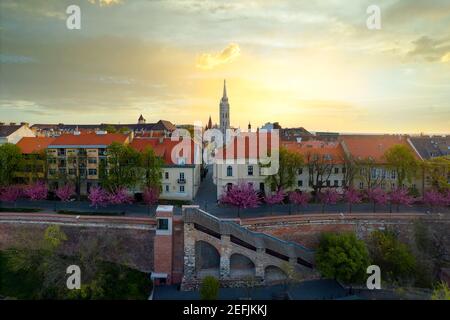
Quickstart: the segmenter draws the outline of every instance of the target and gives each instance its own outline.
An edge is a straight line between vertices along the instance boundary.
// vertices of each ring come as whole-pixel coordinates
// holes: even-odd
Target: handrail
[[[314,250],[305,247],[297,243],[283,240],[268,234],[252,231],[244,227],[233,221],[221,219],[197,207],[183,207],[183,219],[185,223],[195,223],[203,226],[217,233],[230,235],[257,248],[269,249],[270,250],[291,258],[299,258],[313,265],[314,255]]]

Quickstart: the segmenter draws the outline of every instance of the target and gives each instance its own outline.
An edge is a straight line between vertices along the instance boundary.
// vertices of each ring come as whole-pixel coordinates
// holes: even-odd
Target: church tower
[[[219,117],[220,121],[220,129],[224,136],[225,138],[226,130],[226,129],[230,128],[230,110],[226,89],[226,80],[224,80],[223,95],[223,96],[220,102],[220,113]]]

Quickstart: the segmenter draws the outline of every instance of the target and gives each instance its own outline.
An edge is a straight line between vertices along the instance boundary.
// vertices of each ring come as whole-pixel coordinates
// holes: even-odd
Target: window
[[[345,187],[343,186],[347,185],[345,184],[345,180],[342,180],[341,182],[341,186]]]
[[[345,174],[346,172],[346,167],[343,167],[342,169],[342,173]]]
[[[231,183],[227,183],[227,191],[230,191],[232,188],[233,184]]]
[[[334,180],[334,187],[338,187],[339,183],[338,180]]]
[[[298,187],[302,187],[303,185],[303,180],[298,180]]]
[[[326,186],[329,187],[330,187],[331,183],[330,180],[327,180],[326,182]]]
[[[158,220],[157,229],[158,230],[168,230],[169,228],[169,220],[167,219],[156,219]]]
[[[254,166],[250,165],[248,167],[248,176],[253,176],[253,167]]]
[[[391,179],[396,179],[396,172],[397,171],[393,170],[391,172]]]
[[[88,169],[88,175],[97,175],[97,169]]]
[[[298,175],[301,175],[303,173],[303,169],[301,168],[299,169],[298,170]]]
[[[184,172],[180,172],[179,174],[179,178],[180,180],[184,180],[185,179],[185,175]]]
[[[71,175],[75,175],[76,174],[76,170],[72,168],[69,168],[68,170],[68,174]]]
[[[183,193],[185,192],[185,186],[183,185],[182,184],[179,188],[180,192]]]
[[[56,170],[54,169],[49,169],[49,174],[51,175],[55,175],[56,174]]]
[[[57,160],[56,162],[56,158],[52,157],[51,157],[49,158],[48,159],[48,163],[51,164],[56,164]]]
[[[97,162],[97,158],[91,157],[88,158],[88,163],[91,164],[96,164]]]
[[[169,172],[165,172],[165,179],[169,179]]]
[[[364,183],[362,182],[359,183],[359,188],[362,189],[364,188]]]
[[[334,173],[337,174],[339,173],[339,168],[335,167],[337,168],[334,168]]]
[[[169,192],[169,185],[165,185],[165,191],[168,192]]]
[[[227,169],[227,176],[229,177],[233,176],[233,170],[232,166],[228,166]]]

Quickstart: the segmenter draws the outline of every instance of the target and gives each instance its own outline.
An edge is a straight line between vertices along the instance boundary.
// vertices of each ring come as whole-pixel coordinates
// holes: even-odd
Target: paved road
[[[212,175],[212,168],[210,165],[207,175],[201,184],[193,203],[198,204],[200,208],[221,218],[235,218],[239,215],[243,218],[250,218],[264,216],[298,214],[322,213],[322,204],[309,204],[304,209],[291,204],[269,206],[264,204],[257,208],[243,209],[239,210],[235,208],[219,205],[216,196],[216,186],[213,182]],[[7,208],[15,207],[20,208],[39,208],[48,212],[51,211],[65,210],[83,212],[95,212],[99,214],[115,213],[130,216],[152,216],[155,214],[156,206],[149,207],[141,204],[108,205],[107,207],[93,208],[88,201],[78,201],[63,203],[56,201],[39,201],[19,200],[14,204],[10,203],[0,202],[0,207]],[[417,205],[413,206],[400,206],[399,212],[404,213],[425,213],[431,210],[427,207],[422,205]],[[373,204],[369,203],[361,203],[353,206],[352,213],[373,213]],[[344,213],[348,212],[348,206],[344,203],[340,203],[335,205],[325,207],[325,213]],[[376,206],[376,212],[390,212],[389,205],[385,206]],[[181,207],[175,207],[175,214],[181,214]],[[441,209],[437,212],[449,212],[448,208],[444,210]],[[391,208],[395,212],[396,208]]]

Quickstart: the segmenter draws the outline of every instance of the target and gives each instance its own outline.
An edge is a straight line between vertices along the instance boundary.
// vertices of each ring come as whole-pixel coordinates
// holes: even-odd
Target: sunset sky
[[[284,127],[302,126],[311,131],[411,133],[450,133],[450,0],[402,0],[366,1],[330,0],[326,1],[274,0],[50,0],[18,1],[0,0],[0,122],[58,123],[135,123],[141,112],[149,123],[163,118],[177,124],[192,123],[197,120],[206,122],[210,114],[214,122],[218,122],[219,103],[225,77],[231,110],[231,126],[246,127],[249,121],[256,127],[268,122],[278,121]],[[81,7],[81,30],[67,30],[65,9],[72,3]],[[382,30],[367,30],[367,6],[377,4],[381,9]]]

